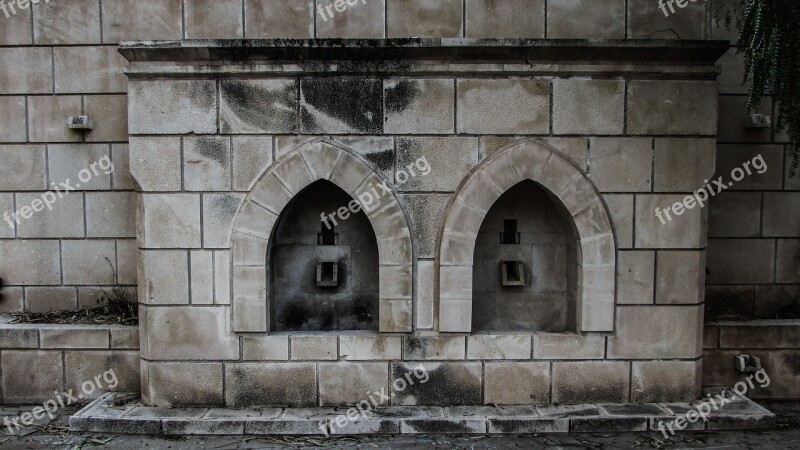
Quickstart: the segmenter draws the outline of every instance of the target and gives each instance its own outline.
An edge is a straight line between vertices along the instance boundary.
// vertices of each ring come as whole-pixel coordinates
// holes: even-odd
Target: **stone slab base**
[[[321,407],[317,408],[286,408],[232,409],[210,408],[157,408],[140,405],[131,395],[108,393],[97,399],[69,419],[70,431],[77,432],[131,434],[196,435],[353,435],[436,434],[507,434],[652,431],[660,432],[660,424],[669,424],[679,433],[674,421],[697,408],[701,403],[597,404],[558,406],[516,406],[494,407],[483,406],[435,407],[397,406],[376,408],[366,419],[351,411],[351,420],[347,419],[348,408]],[[763,429],[775,427],[776,419],[773,413],[745,397],[723,390],[728,403],[709,415],[707,422],[696,418],[692,423],[683,422],[685,430]],[[724,393],[721,387],[704,391],[713,395]]]

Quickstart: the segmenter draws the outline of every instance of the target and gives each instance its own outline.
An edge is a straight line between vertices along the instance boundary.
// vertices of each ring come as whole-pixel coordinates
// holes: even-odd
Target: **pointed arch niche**
[[[231,243],[232,261],[233,328],[235,332],[267,333],[269,329],[270,302],[268,284],[269,261],[267,257],[275,227],[283,211],[292,199],[313,183],[323,180],[333,183],[354,199],[361,199],[361,194],[381,192],[377,187],[386,180],[360,156],[348,148],[330,139],[317,139],[304,144],[277,160],[258,179],[240,207],[234,220]],[[384,332],[412,332],[413,249],[407,217],[394,193],[373,196],[367,216],[374,231],[378,246],[379,306],[379,331]]]
[[[529,180],[544,188],[551,198],[562,205],[576,240],[574,300],[575,304],[574,323],[567,328],[580,332],[613,332],[616,291],[616,242],[608,210],[600,194],[587,175],[553,147],[539,140],[530,139],[515,142],[494,152],[468,175],[449,204],[440,236],[437,258],[438,264],[438,304],[439,332],[471,332],[473,320],[473,269],[477,237],[484,220],[492,207],[504,193],[524,181]]]

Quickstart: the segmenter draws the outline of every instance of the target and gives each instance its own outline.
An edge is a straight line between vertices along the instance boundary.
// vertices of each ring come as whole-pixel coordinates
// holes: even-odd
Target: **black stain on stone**
[[[176,98],[183,98],[187,96],[201,109],[209,109],[213,107],[216,99],[216,85],[212,82],[194,82],[190,84],[190,88],[188,94],[182,87],[182,85],[174,85],[173,89],[173,93]]]
[[[229,151],[227,146],[224,141],[212,138],[199,138],[193,148],[193,152],[205,158],[215,161],[222,166],[227,167],[229,158]]]
[[[424,433],[448,433],[469,434],[475,431],[474,429],[469,427],[466,422],[462,420],[440,419],[422,419],[418,420],[405,420],[406,424],[411,427],[417,432]]]
[[[240,204],[240,200],[234,196],[228,195],[220,195],[216,196],[211,196],[210,201],[211,207],[218,212],[220,218],[227,219],[233,218]]]
[[[319,119],[313,116],[321,113],[346,124],[358,132],[377,134],[382,133],[382,80],[374,79],[350,78],[338,78],[336,79],[317,79],[303,80],[301,84],[303,103],[301,110],[301,118],[304,132],[322,132],[326,131],[319,123]]]
[[[393,150],[389,149],[390,150],[384,150],[377,152],[364,154],[365,158],[372,163],[382,171],[390,171],[393,169],[394,159],[394,154]]]
[[[220,88],[222,100],[241,121],[254,128],[268,132],[296,132],[296,116],[297,106],[296,91],[297,87],[294,83],[281,89],[271,90],[246,81],[232,80],[222,81]],[[229,132],[231,127],[223,117],[222,127],[224,132]]]
[[[787,352],[782,355],[784,364],[787,369],[795,376],[800,376],[800,358],[797,353]]]
[[[385,88],[385,107],[387,112],[399,112],[404,111],[419,94],[419,86],[417,81],[405,80],[401,80],[394,85],[395,86]]]
[[[481,404],[481,386],[480,379],[467,370],[466,366],[456,363],[441,363],[436,369],[427,369],[429,378],[424,384],[414,373],[414,366],[402,363],[396,363],[392,365],[393,384],[392,389],[395,396],[394,403],[403,403],[403,398],[413,397],[416,405],[439,406],[476,405]],[[401,382],[393,383],[402,378],[406,384],[403,390],[397,389]],[[409,383],[405,376],[410,373],[409,377],[414,383]]]

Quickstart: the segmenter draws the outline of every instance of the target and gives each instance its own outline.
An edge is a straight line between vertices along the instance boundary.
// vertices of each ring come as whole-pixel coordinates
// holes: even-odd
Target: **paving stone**
[[[343,359],[349,361],[382,360],[397,360],[401,359],[402,343],[400,336],[380,336],[358,335],[342,335],[339,339],[339,356]]]
[[[32,6],[33,18],[34,43],[38,45],[87,44],[101,44],[101,35],[100,2],[96,0],[74,2],[64,2],[60,5],[50,4],[46,2],[36,4]]]
[[[457,134],[545,134],[549,133],[550,113],[550,82],[539,80],[515,80],[462,79],[457,81]],[[501,28],[508,29],[508,23]]]
[[[68,128],[66,119],[72,116],[82,114],[81,96],[33,96],[28,98],[29,142],[81,142],[82,136],[79,131]]]
[[[558,79],[553,81],[553,134],[601,134],[606,135],[623,134],[624,129],[625,89],[625,82],[621,80]],[[613,8],[603,7],[602,2],[593,1],[590,3],[605,10],[613,10]],[[571,16],[577,21],[585,26],[584,16]],[[598,23],[595,19],[602,21],[602,18],[593,18],[592,23]],[[622,3],[618,0],[612,0],[616,3]],[[553,10],[548,9],[548,15]]]
[[[461,37],[463,32],[463,2],[456,0],[445,0],[441,1],[429,0],[387,0],[386,4],[387,24],[387,38],[402,38],[411,36],[426,37]]]
[[[230,139],[226,137],[184,137],[183,141],[184,155],[183,159],[184,189],[188,191],[226,191],[231,189],[231,152]]]
[[[263,361],[270,360],[285,361],[289,359],[289,336],[243,336],[241,344],[242,346],[242,359],[246,361]]]
[[[108,46],[81,46],[79,47],[54,47],[54,63],[55,89],[56,93],[70,93],[74,94],[91,93],[123,93],[127,91],[127,78],[123,72],[127,62],[123,56],[117,52],[116,47]],[[93,111],[92,118],[94,120],[95,130],[101,130],[102,120],[106,118],[98,111]],[[124,97],[120,103],[126,104]]]
[[[716,134],[717,109],[714,105],[714,100],[717,96],[716,82],[686,81],[651,81],[639,80],[629,82],[627,89],[628,100],[627,107],[627,133],[632,134],[710,135]]]
[[[369,403],[369,392],[384,392],[388,390],[389,364],[385,362],[365,363],[340,363],[319,363],[319,402],[321,406],[342,406],[358,404],[365,402]],[[348,383],[340,383],[344,379],[348,379]],[[378,399],[379,403],[386,402]]]
[[[245,421],[241,420],[240,421],[228,419],[193,419],[172,418],[161,420],[163,435],[173,435],[177,436],[188,435],[244,435]]]
[[[292,79],[269,79],[267,80],[223,80],[220,84],[220,124],[222,133],[229,134],[235,134],[248,133],[252,134],[271,133],[296,133],[298,129],[297,116],[297,81]]]
[[[664,416],[670,413],[656,404],[640,403],[638,404],[601,404],[600,407],[611,416],[633,416],[637,417],[648,416]]]
[[[638,306],[617,307],[617,334],[608,338],[608,359],[659,358],[698,358],[701,354],[702,332],[702,306]],[[673,324],[683,324],[682,332],[676,333]]]
[[[530,359],[531,355],[531,345],[532,339],[530,335],[474,335],[467,337],[467,358],[484,360],[489,359]]]
[[[386,133],[397,134],[450,134],[454,133],[455,87],[453,80],[426,79],[389,79],[384,81],[384,129]],[[404,6],[403,10],[408,10],[408,6]]]
[[[217,130],[217,92],[215,80],[154,80],[140,81],[129,82],[129,114],[131,118],[129,133],[134,134],[215,134]]]
[[[545,404],[550,402],[550,363],[544,362],[527,363],[517,362],[499,362],[495,363],[486,363],[484,371],[484,404],[505,405],[530,404]]]
[[[234,407],[263,406],[311,406],[315,404],[317,391],[316,382],[316,372],[315,363],[238,363],[236,364],[227,364],[225,368],[226,394],[226,405]],[[259,430],[266,431],[270,425],[265,422],[248,423],[246,434],[262,434]],[[277,423],[271,426],[280,427]],[[299,421],[297,423],[312,423]],[[250,425],[256,427],[251,430]]]
[[[179,137],[137,137],[131,136],[128,157],[131,175],[141,187],[142,191],[177,191],[182,189],[182,174],[181,141]]]
[[[547,6],[547,38],[574,39],[621,39],[625,38],[626,8],[626,2],[622,0],[549,0]]]
[[[381,80],[369,78],[319,78],[301,80],[301,132],[312,134],[378,134],[382,132],[382,116],[381,109],[383,93]],[[337,96],[331,96],[331,92],[338,92]]]
[[[569,430],[569,419],[527,418],[520,419],[512,418],[492,418],[488,420],[487,429],[487,433],[518,434],[559,433],[567,433]]]
[[[401,433],[401,424],[399,419],[365,420],[359,418],[353,421],[348,421],[344,427],[333,427],[329,426],[331,435],[396,435]]]
[[[246,422],[245,435],[318,435],[322,434],[318,423],[306,420],[285,420],[280,419],[276,420],[263,420]]]
[[[222,364],[216,363],[157,363],[151,362],[146,365],[146,373],[147,384],[142,386],[150,391],[150,396],[148,404],[164,407],[168,407],[172,405],[193,405],[220,406],[225,403],[223,392],[223,371]]]
[[[314,38],[314,2],[302,2],[290,3],[271,0],[245,0],[244,4],[246,21],[246,37],[250,39],[257,38],[289,38],[302,39]]]
[[[537,406],[536,408],[542,418],[567,418],[574,417],[597,416],[602,415],[602,412],[597,405],[581,404],[576,405],[563,405]]]
[[[128,140],[127,97],[122,95],[102,95],[98,96],[84,96],[84,103],[85,114],[92,119],[94,128],[91,132],[86,134],[86,138],[87,142],[119,142]]]
[[[564,403],[611,402],[623,403],[627,401],[629,386],[629,362],[584,361],[586,362],[554,362],[552,370],[552,403]]]
[[[103,26],[103,43],[118,43],[122,41],[149,40],[176,40],[182,38],[181,2],[174,0],[159,0],[129,4],[124,0],[104,0],[102,4]]]
[[[241,39],[244,35],[243,13],[242,2],[238,0],[189,0],[184,3],[185,38],[190,39]]]
[[[334,3],[329,0],[316,0],[317,11],[316,18],[316,38],[385,38],[386,9],[385,0],[362,0],[353,4]],[[320,7],[325,10],[325,14],[319,13]]]
[[[574,433],[580,433],[589,432],[594,433],[645,431],[647,431],[648,423],[648,419],[643,417],[636,417],[632,418],[626,417],[588,417],[584,418],[574,418],[570,419],[570,431]]]
[[[465,16],[465,37],[486,38],[543,38],[545,33],[545,0],[470,0],[465,3],[466,7]]]
[[[650,192],[652,183],[652,140],[648,138],[590,138],[590,178],[601,192]]]
[[[27,141],[27,132],[26,99],[24,96],[4,96],[0,98],[0,116],[7,118],[0,125],[0,141],[12,143],[15,142],[23,142]]]
[[[200,195],[188,194],[143,194],[142,198],[144,209],[144,214],[142,218],[143,228],[143,238],[140,242],[141,248],[201,248],[200,211]]]
[[[2,356],[2,389],[4,402],[15,404],[28,404],[39,403],[52,398],[54,391],[61,392],[63,387],[63,369],[61,363],[61,351],[32,351],[4,350]]]
[[[401,422],[401,432],[404,434],[471,434],[473,433],[482,434],[486,433],[486,419],[466,419],[446,418],[444,419],[403,419]]]
[[[116,433],[154,435],[159,434],[161,430],[161,423],[159,419],[137,419],[117,420],[113,418],[100,418],[80,417],[72,416],[69,421],[71,430],[76,432],[95,433],[114,434]]]
[[[0,49],[0,92],[7,94],[38,94],[53,93],[52,62],[52,49],[45,47],[8,47]]]

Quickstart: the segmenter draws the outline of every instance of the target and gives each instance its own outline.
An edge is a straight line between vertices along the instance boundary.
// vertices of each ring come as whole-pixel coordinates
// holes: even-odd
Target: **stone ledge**
[[[535,407],[531,406],[420,407],[396,406],[376,408],[370,418],[353,421],[341,428],[327,426],[331,435],[372,435],[429,433],[488,434],[506,434],[657,431],[660,423],[669,422],[693,409],[695,404],[684,403],[652,404],[614,404]],[[322,435],[320,425],[347,413],[348,407],[232,409],[204,408],[156,408],[143,406],[131,400],[132,394],[106,393],[70,418],[70,432],[183,435]],[[711,415],[707,424],[698,421],[693,429],[703,430],[775,428],[775,414],[746,398],[732,393],[730,405]]]

